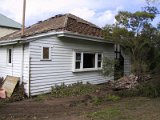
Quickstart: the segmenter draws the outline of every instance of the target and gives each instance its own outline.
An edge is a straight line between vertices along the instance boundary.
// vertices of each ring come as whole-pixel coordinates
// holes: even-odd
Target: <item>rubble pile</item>
[[[128,76],[125,76],[121,78],[116,81],[114,81],[113,88],[114,89],[118,90],[125,89],[130,89],[135,88],[138,84],[138,77],[132,74]]]
[[[139,86],[140,82],[143,82],[148,80],[151,79],[150,75],[142,76],[144,77],[140,78],[139,77],[132,74],[128,76],[125,76],[117,80],[109,81],[108,84],[110,87],[111,88],[114,90],[119,90],[130,89],[135,88],[138,84]]]

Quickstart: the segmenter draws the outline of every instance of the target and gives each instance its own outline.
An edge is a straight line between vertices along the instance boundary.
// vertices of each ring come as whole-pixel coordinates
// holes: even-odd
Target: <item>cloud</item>
[[[110,24],[114,23],[114,16],[117,14],[118,10],[135,10],[140,9],[140,7],[144,5],[144,1],[146,0],[133,0],[128,2],[127,0],[66,0],[39,0],[25,0],[27,1],[26,16],[26,22],[27,26],[37,22],[38,21],[46,19],[57,14],[69,13],[69,12],[92,22],[101,27],[105,25],[106,24]],[[0,0],[0,9],[1,13],[21,23],[22,15],[22,10],[23,0]]]

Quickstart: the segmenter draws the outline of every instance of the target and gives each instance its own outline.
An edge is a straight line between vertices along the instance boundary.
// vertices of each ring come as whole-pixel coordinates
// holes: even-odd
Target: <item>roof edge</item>
[[[75,33],[68,31],[58,31],[60,32],[53,31],[55,32],[51,31],[53,32],[46,33],[39,35],[29,37],[23,38],[19,38],[7,41],[3,40],[4,41],[0,41],[0,46],[5,45],[15,44],[20,43],[27,43],[37,39],[38,38],[46,37],[50,36],[57,35],[57,37],[64,37],[75,38],[91,41],[105,43],[112,43],[114,42],[107,41],[103,38],[102,37],[98,37],[94,36],[86,35]]]

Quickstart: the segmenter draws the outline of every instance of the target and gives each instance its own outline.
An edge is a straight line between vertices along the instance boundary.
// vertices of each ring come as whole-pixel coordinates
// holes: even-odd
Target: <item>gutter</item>
[[[105,43],[113,43],[111,41],[107,41],[103,38],[101,37],[97,37],[88,35],[84,35],[76,33],[70,32],[62,32],[57,35],[59,37],[65,37],[74,38],[78,39],[76,38],[80,39],[84,39],[85,40],[98,42]]]

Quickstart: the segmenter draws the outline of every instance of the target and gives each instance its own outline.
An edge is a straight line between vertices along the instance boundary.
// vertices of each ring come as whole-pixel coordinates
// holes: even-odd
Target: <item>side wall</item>
[[[0,37],[2,37],[6,35],[14,32],[18,30],[14,29],[8,28],[3,27],[0,27]]]
[[[72,39],[59,39],[55,37],[51,37],[49,38],[45,38],[33,41],[30,44],[30,55],[31,59],[30,64],[30,72],[31,70],[30,79],[30,89],[31,95],[35,95],[48,92],[50,91],[52,86],[59,85],[63,83],[67,84],[71,84],[82,81],[84,83],[89,82],[93,84],[97,84],[107,82],[105,81],[110,80],[114,78],[112,77],[108,77],[104,78],[99,71],[78,72],[76,73],[72,72],[72,67],[73,51],[78,49],[79,50],[94,52],[95,51],[102,51],[104,56],[114,57],[114,46],[113,44],[109,44],[94,42],[82,40]],[[46,45],[51,47],[51,61],[42,61],[41,58],[41,50],[42,46],[46,46]]]
[[[29,58],[28,45],[24,45],[24,55],[23,52],[23,45],[11,45],[9,46],[0,46],[0,57],[1,55],[0,64],[0,77],[6,78],[5,77],[8,75],[13,76],[20,77],[21,83],[22,81],[22,75],[23,77],[23,82],[25,83],[25,87],[24,85],[27,95],[29,90],[28,91],[29,71],[28,73],[29,65],[28,67],[29,63]],[[8,64],[7,59],[7,54],[8,56],[7,52],[8,48],[12,48],[12,64]],[[24,65],[23,63],[22,65],[23,62],[21,61],[24,61]],[[21,66],[23,65],[23,67]]]

